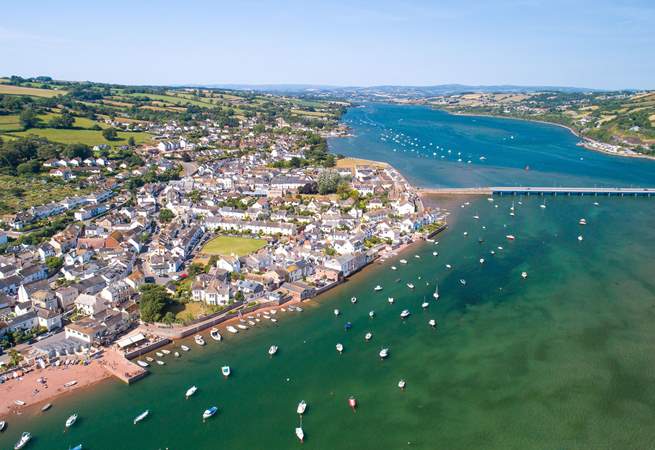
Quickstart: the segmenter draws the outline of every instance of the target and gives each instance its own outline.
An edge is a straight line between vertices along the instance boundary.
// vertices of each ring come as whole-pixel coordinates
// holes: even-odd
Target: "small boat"
[[[218,329],[214,328],[213,327],[210,331],[210,337],[215,340],[217,341],[221,341],[222,339],[222,337]]]
[[[404,389],[406,385],[406,381],[402,379],[398,382],[398,386],[401,390],[405,390]]]
[[[153,361],[155,360],[151,357],[147,356],[146,359],[149,363],[155,362]]]
[[[283,312],[286,312],[286,308],[281,308],[279,309]]]
[[[227,331],[234,334],[238,333],[238,331],[234,326],[230,325],[226,327]]]
[[[510,234],[506,235],[506,237],[507,239],[512,241],[515,240],[515,236],[513,235]]]
[[[298,306],[295,308],[296,312],[301,312],[304,310],[299,306]]]
[[[389,353],[389,349],[388,348],[384,348],[380,350],[379,355],[381,359],[384,359],[388,357]]]
[[[219,409],[215,406],[212,406],[204,411],[202,416],[203,420],[205,420],[215,415],[218,410]]]
[[[264,316],[262,317],[268,320],[270,320],[271,316],[270,318],[270,315],[266,314],[261,315]]]
[[[195,343],[201,346],[204,346],[205,344],[204,338],[200,335],[199,334],[194,337],[194,341],[197,342]]]
[[[432,253],[433,256],[438,256],[438,252],[435,251],[433,252]]]
[[[145,419],[149,414],[149,410],[147,410],[143,412],[136,417],[133,422],[134,424],[135,425]]]
[[[156,363],[161,366],[165,365],[165,362],[161,360],[156,360]]]
[[[407,283],[407,287],[410,289],[414,289],[414,287],[415,287],[413,283]]]
[[[340,314],[340,313],[339,309],[334,309],[334,314],[335,316],[339,316]]]
[[[400,317],[403,319],[404,319],[410,316],[411,314],[409,310],[407,308],[400,313]]]
[[[524,280],[525,279],[528,277],[528,273],[525,271],[524,270],[521,274],[521,276]]]
[[[306,410],[307,404],[304,400],[301,400],[298,405],[297,408],[297,414],[301,415],[304,414],[305,410]]]
[[[357,298],[353,296],[351,299],[351,303],[355,304],[357,302]]]
[[[28,432],[23,432],[18,442],[14,445],[14,450],[18,450],[22,448],[30,441],[32,437],[30,433]]]
[[[164,356],[163,353],[162,353],[158,351],[155,353],[157,357],[161,357],[160,358]]]
[[[271,357],[272,356],[276,354],[278,350],[278,346],[274,345],[271,345],[269,348],[268,353]]]
[[[394,298],[392,297],[388,297],[388,302],[391,304],[395,303],[394,302]]]
[[[397,267],[396,266],[391,266],[391,270],[395,270],[393,271],[397,270]]]
[[[593,205],[595,206],[599,206],[599,203],[598,202],[594,202]]]
[[[27,403],[21,400],[15,400],[14,403],[19,406],[25,406],[26,404]]]
[[[464,231],[466,232],[463,232],[463,236],[466,236],[464,237],[468,236],[468,232]]]
[[[68,382],[63,385],[65,387],[71,387],[76,385],[77,384],[77,380],[73,380]]]
[[[242,330],[246,330],[249,328],[245,325],[241,324],[237,324],[237,327]]]
[[[480,264],[484,264],[485,260],[484,258],[480,258],[479,260]]]
[[[178,358],[180,357],[180,353],[177,351],[174,352],[174,357]]]
[[[194,395],[198,388],[194,385],[187,390],[185,394],[185,399],[187,399],[193,395]]]
[[[142,367],[145,368],[149,366],[150,365],[146,362],[141,360],[137,360],[137,364]]]
[[[586,219],[582,218],[579,221],[579,225],[585,225],[587,224]]]
[[[429,303],[426,301],[424,301],[421,305],[421,307],[425,309],[429,307]]]
[[[344,328],[346,331],[350,331],[348,330],[352,329],[352,323],[348,321],[344,326]]]
[[[435,326],[436,328],[437,323],[435,319],[430,319],[428,322],[429,325],[434,328]]]
[[[77,414],[73,414],[66,420],[65,424],[66,428],[70,428],[76,422],[78,418],[78,416]]]
[[[436,283],[435,290],[433,294],[433,297],[436,299],[434,300],[438,300],[440,295],[439,296],[438,287],[438,283]]]
[[[369,342],[372,337],[372,333],[371,332],[367,332],[365,336],[365,340]]]
[[[357,406],[357,401],[354,396],[350,396],[348,400],[348,404],[354,412],[356,410]]]
[[[413,256],[417,259],[420,259],[421,257],[421,256],[417,254]]]
[[[221,368],[221,372],[225,378],[229,377],[231,373],[231,370],[229,366],[222,366]]]
[[[383,288],[379,285],[377,285],[374,287],[374,291],[381,291]]]
[[[584,236],[580,235],[577,237],[578,241],[583,241],[583,237]]]
[[[369,317],[372,318],[375,316],[375,311],[371,310],[369,313]]]
[[[302,444],[304,441],[304,433],[303,429],[301,425],[299,425],[299,426],[295,428],[295,433],[298,438]]]
[[[77,446],[71,448],[70,450],[82,450],[82,444],[78,444]]]
[[[0,421],[0,432],[3,432],[5,430],[6,426],[6,421]]]
[[[50,403],[48,403],[44,405],[41,409],[42,412],[45,412],[49,410],[52,406],[52,404]]]
[[[183,351],[187,352],[191,349],[189,347],[185,345],[181,345],[181,347],[180,347]]]
[[[250,326],[255,326],[256,324],[256,322],[252,320],[249,320],[247,321]]]
[[[161,351],[164,355],[168,355],[172,352],[170,350],[166,349],[162,349]]]
[[[452,266],[451,264],[447,264],[445,265],[446,269],[450,270],[451,268],[452,270]]]
[[[402,264],[407,264],[407,260],[405,259],[401,259],[398,261]]]
[[[462,286],[466,285],[466,280],[464,279],[460,279],[459,281],[461,285],[464,285]]]
[[[277,319],[275,318],[271,318],[270,320],[272,321],[270,322],[277,323]]]
[[[341,343],[337,343],[336,346],[336,350],[340,353],[342,353],[344,348],[342,344]]]

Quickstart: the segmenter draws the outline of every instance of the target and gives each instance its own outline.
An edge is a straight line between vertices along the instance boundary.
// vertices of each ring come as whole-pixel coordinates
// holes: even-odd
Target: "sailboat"
[[[546,207],[546,199],[544,198],[543,202],[540,206],[540,208],[545,209]]]
[[[194,395],[197,390],[197,387],[194,385],[187,390],[185,394],[185,398],[187,399],[193,395]]]
[[[203,414],[202,419],[203,417],[203,421],[215,415],[218,410],[219,409],[215,406],[212,406],[204,411]]]
[[[77,414],[73,414],[66,420],[65,424],[66,428],[70,428],[77,420],[78,416]]]
[[[385,359],[388,355],[389,353],[389,349],[387,348],[383,348],[379,353],[379,355],[381,359]]]
[[[22,432],[21,437],[14,447],[14,450],[18,450],[22,448],[29,442],[32,437],[30,433],[28,432]]]
[[[365,340],[368,341],[372,338],[372,334],[371,332],[367,332],[365,336]]]
[[[434,328],[436,327],[437,323],[435,319],[430,319],[428,322],[429,325]]]
[[[434,297],[436,301],[437,300],[439,299],[438,282],[436,282],[435,285],[435,290],[433,294],[433,298]]]
[[[268,353],[271,357],[272,356],[276,354],[278,350],[278,346],[274,345],[271,345],[268,351]]]

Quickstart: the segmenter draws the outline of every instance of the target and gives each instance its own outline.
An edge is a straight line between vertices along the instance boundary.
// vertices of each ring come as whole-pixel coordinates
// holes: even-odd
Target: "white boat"
[[[301,400],[298,405],[297,408],[297,414],[301,415],[304,414],[305,410],[306,410],[307,404],[304,400]]]
[[[154,359],[151,357],[147,356],[145,359],[150,363],[154,362]]]
[[[77,380],[72,380],[62,385],[67,388],[70,387],[75,386],[77,384]]]
[[[447,264],[445,265],[446,269],[450,270],[451,268],[452,270],[452,266],[451,264]]]
[[[302,312],[303,310],[300,306],[296,306],[295,310],[297,311],[295,312]]]
[[[336,350],[340,353],[342,353],[344,348],[342,344],[341,343],[337,343],[336,346]]]
[[[384,348],[380,350],[379,355],[381,359],[384,359],[388,357],[389,353],[389,349],[388,348]]]
[[[406,381],[402,379],[398,382],[398,387],[402,390],[404,389],[406,385]]]
[[[480,264],[484,264],[485,260],[484,258],[480,258],[479,260]]]
[[[407,283],[407,287],[410,289],[414,289],[414,287],[415,287],[413,283]]]
[[[429,307],[429,303],[426,301],[424,301],[421,305],[424,309]]]
[[[200,335],[196,335],[194,338],[194,340],[198,345],[202,346],[206,345],[205,344],[204,338]]]
[[[459,281],[461,285],[466,285],[466,280],[464,279],[460,279]]]
[[[149,366],[150,365],[146,362],[141,360],[137,360],[137,364],[142,367],[144,368]]]
[[[187,352],[191,349],[189,347],[185,345],[181,345],[181,347],[180,347],[183,351]]]
[[[417,259],[420,259],[421,257],[421,256],[417,254],[413,256]]]
[[[278,319],[274,318],[269,319],[271,320],[271,322],[275,323],[278,321],[276,320]]]
[[[22,448],[30,441],[32,436],[29,432],[23,432],[18,442],[14,445],[14,450],[18,450]]]
[[[229,366],[224,366],[222,367],[221,368],[221,372],[225,378],[229,377],[231,373],[231,370]]]
[[[405,259],[401,259],[398,261],[402,264],[407,264],[407,260]]]
[[[279,309],[283,312],[286,312],[286,308],[281,308]]]
[[[162,349],[161,351],[164,355],[168,355],[172,352],[170,350],[166,349]]]
[[[241,324],[237,324],[237,327],[242,330],[246,330],[249,328],[245,325]]]
[[[78,417],[78,415],[77,414],[73,414],[66,420],[65,424],[66,428],[68,428],[72,426],[76,421]]]
[[[143,412],[136,417],[133,422],[135,425],[145,419],[149,414],[149,410],[147,410]]]
[[[215,340],[217,341],[221,341],[222,339],[222,337],[218,329],[216,328],[212,328],[210,331],[210,337]]]
[[[579,235],[577,239],[579,240],[577,241],[583,241],[583,236],[581,235]]]
[[[411,314],[409,310],[405,309],[400,313],[400,317],[403,319],[404,319],[410,316]]]
[[[304,432],[302,426],[299,426],[295,428],[295,433],[296,435],[302,444],[304,441]]]
[[[158,351],[155,353],[157,357],[161,357],[160,358],[164,356],[163,353],[162,353]]]
[[[21,400],[15,400],[14,403],[19,406],[25,406],[26,404],[27,403]]]
[[[397,270],[397,267],[396,266],[391,266],[391,270],[395,270],[393,271]]]
[[[156,360],[156,363],[161,366],[165,365],[165,362],[161,360]]]
[[[582,218],[579,221],[579,225],[585,225],[587,224],[586,219]]]
[[[388,302],[391,304],[395,303],[394,302],[394,298],[392,297],[388,297]]]
[[[594,202],[593,205],[595,206],[599,206],[599,203],[598,202]]]
[[[203,420],[205,420],[215,415],[218,410],[219,409],[215,406],[212,406],[204,411],[202,416]]]
[[[264,314],[262,315],[264,319],[270,320],[271,318],[271,316],[267,314]]]
[[[369,317],[372,318],[375,316],[375,311],[371,310],[369,313]]]
[[[468,232],[464,231],[466,232],[463,232],[463,236],[466,236],[464,237],[468,236]]]
[[[435,251],[433,252],[432,253],[433,256],[438,256],[438,252]]]
[[[278,350],[278,346],[274,345],[271,345],[269,348],[268,353],[271,357],[272,356],[276,354]]]
[[[528,273],[525,271],[524,271],[521,273],[521,277],[524,279],[528,277]]]
[[[257,325],[256,324],[256,322],[252,320],[249,320],[247,321],[248,325],[253,326]]]
[[[185,394],[185,398],[187,399],[193,395],[194,395],[198,388],[194,385],[187,390]]]
[[[177,351],[175,351],[174,354],[175,357],[178,358],[180,357],[180,353]]]
[[[436,327],[437,324],[435,319],[430,319],[428,322],[428,324],[432,327]]]
[[[227,331],[234,334],[238,333],[238,331],[234,326],[230,325],[226,327]]]
[[[365,340],[369,342],[372,337],[372,333],[371,332],[367,332],[365,336]]]
[[[374,291],[381,291],[383,288],[379,285],[377,285],[374,287]]]
[[[357,298],[353,296],[351,299],[351,303],[355,304],[357,302]]]
[[[41,409],[42,412],[48,411],[52,406],[52,404],[50,403],[48,403],[44,405]]]
[[[0,432],[4,431],[4,430],[6,427],[6,421],[0,421]]]
[[[515,240],[515,236],[511,234],[507,234],[509,235],[506,235],[506,238],[509,240]]]
[[[438,290],[438,283],[436,283],[435,290],[433,294],[433,297],[436,299],[434,300],[438,300],[440,296]]]
[[[334,314],[335,316],[339,316],[340,314],[340,313],[339,309],[334,309]]]

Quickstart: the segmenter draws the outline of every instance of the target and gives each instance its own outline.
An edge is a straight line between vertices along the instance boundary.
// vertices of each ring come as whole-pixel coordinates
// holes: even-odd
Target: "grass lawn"
[[[63,199],[68,196],[75,196],[90,192],[92,188],[80,190],[70,183],[45,182],[43,178],[35,177],[25,177],[5,175],[0,175],[0,214],[6,214],[15,212],[19,210],[48,203],[52,201],[58,201]]]
[[[57,90],[52,90],[35,88],[18,86],[4,84],[0,84],[0,94],[15,95],[23,95],[39,97],[53,97],[65,94],[65,91]]]
[[[212,255],[221,255],[225,256],[230,255],[233,253],[239,256],[247,255],[256,251],[264,247],[267,242],[262,239],[247,238],[228,236],[218,236],[207,243],[200,252],[202,253]]]
[[[164,314],[169,311],[173,313],[178,320],[186,321],[190,319],[194,319],[198,317],[203,314],[209,312],[205,310],[205,306],[203,302],[197,302],[191,301],[185,304],[176,302],[169,303],[164,311]]]
[[[127,141],[130,136],[134,137],[135,141],[137,145],[151,140],[151,136],[145,132],[127,132],[119,131],[118,134],[119,139],[115,141],[108,141],[102,135],[102,131],[78,129],[60,129],[46,128],[44,129],[31,129],[27,131],[11,133],[16,136],[26,136],[31,134],[43,137],[53,141],[66,144],[77,143],[81,143],[91,146],[103,144],[107,144],[114,147],[127,144]]]

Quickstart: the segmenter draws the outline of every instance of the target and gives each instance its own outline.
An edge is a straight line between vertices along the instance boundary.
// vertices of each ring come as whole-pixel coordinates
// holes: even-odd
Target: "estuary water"
[[[327,294],[303,304],[304,312],[280,312],[278,324],[267,322],[234,336],[224,332],[224,342],[209,341],[203,349],[186,341],[192,350],[176,360],[166,355],[167,365],[151,367],[152,374],[130,387],[111,380],[81,394],[57,400],[48,413],[28,409],[22,416],[9,416],[9,428],[0,435],[0,448],[11,448],[23,430],[36,436],[27,449],[65,449],[81,443],[85,449],[417,449],[651,449],[655,438],[655,262],[655,200],[630,198],[496,197],[493,202],[484,197],[456,198],[435,197],[427,202],[450,210],[449,228],[430,243],[417,244],[393,259],[376,264]],[[424,160],[410,155],[385,158],[391,151],[371,138],[372,146],[352,155],[385,160],[399,166],[406,176],[427,186],[444,185],[450,174],[431,179]],[[513,120],[504,126],[518,140],[532,125],[567,140],[567,131]],[[307,437],[302,445],[293,432],[300,422],[295,407],[303,399],[309,404],[301,423]],[[201,413],[214,404],[220,411],[204,423]],[[75,411],[79,421],[64,434],[64,422]],[[135,426],[131,420],[147,408],[151,416]],[[183,394],[192,385],[198,385],[197,393],[187,401]],[[226,380],[219,368],[228,363],[234,373]],[[266,352],[271,344],[279,345],[279,353],[271,358]],[[346,402],[352,394],[359,403],[355,413]],[[389,348],[390,356],[382,361],[377,354],[383,346]],[[466,177],[477,177],[478,167],[471,162]],[[636,165],[634,180],[650,172]],[[497,156],[485,146],[486,161],[493,162]],[[583,150],[584,159],[604,156]],[[640,164],[647,161],[619,160],[617,164]],[[337,343],[345,345],[343,355],[334,350]],[[405,308],[412,313],[406,320],[399,318]],[[408,383],[403,391],[396,386],[402,378]],[[374,335],[368,343],[363,337],[368,330]],[[432,297],[438,283],[440,300]],[[436,329],[427,324],[430,319],[438,321]],[[358,139],[365,135],[356,124]]]

